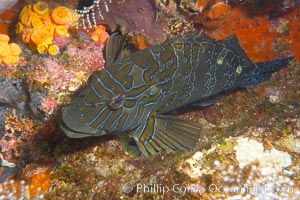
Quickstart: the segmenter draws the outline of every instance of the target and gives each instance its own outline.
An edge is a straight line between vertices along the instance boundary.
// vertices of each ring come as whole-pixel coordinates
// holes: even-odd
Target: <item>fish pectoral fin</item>
[[[160,152],[164,151],[168,152],[177,150],[181,150],[185,151],[190,150],[195,148],[198,141],[204,138],[200,138],[201,130],[201,125],[195,122],[177,117],[173,116],[159,115],[154,117],[150,117],[146,123],[140,126],[134,130],[130,134],[135,140],[139,148],[143,154],[147,157],[157,154]]]

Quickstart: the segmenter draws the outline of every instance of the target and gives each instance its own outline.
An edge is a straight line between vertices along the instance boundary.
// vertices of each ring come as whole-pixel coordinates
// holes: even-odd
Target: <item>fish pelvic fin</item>
[[[196,147],[196,143],[199,141],[201,133],[201,125],[195,122],[188,120],[183,119],[178,117],[165,115],[159,115],[154,117],[150,117],[146,123],[133,130],[130,136],[134,138],[139,148],[143,154],[147,157],[158,154],[161,152],[170,152],[178,150],[186,151],[194,149]]]
[[[291,57],[288,57],[271,61],[263,62],[254,64],[254,70],[253,68],[247,72],[243,73],[243,78],[242,87],[252,87],[258,84],[266,81],[270,79],[271,75],[275,72],[285,67],[289,64],[289,62],[293,60],[293,56],[289,56]]]

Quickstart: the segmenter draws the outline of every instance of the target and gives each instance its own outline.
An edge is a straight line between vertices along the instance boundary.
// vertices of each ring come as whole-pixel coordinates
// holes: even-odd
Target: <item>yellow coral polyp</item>
[[[22,32],[25,28],[24,24],[20,22],[18,22],[16,26],[16,34],[21,34]]]
[[[2,62],[6,64],[17,64],[18,63],[20,58],[18,57],[20,56],[9,55],[7,56],[6,56],[2,58]]]
[[[68,31],[68,29],[64,26],[59,25],[55,27],[55,35],[58,36],[69,36]]]
[[[53,42],[53,37],[51,36],[49,36],[45,41],[46,44],[51,45]]]
[[[24,43],[29,43],[31,39],[31,35],[33,31],[33,29],[27,28],[23,30],[22,33],[22,39]]]
[[[56,45],[50,45],[48,49],[48,54],[52,56],[54,56],[58,54],[59,52],[59,47]]]
[[[40,28],[44,27],[43,18],[41,16],[35,15],[37,16],[33,16],[31,20],[31,24],[33,27],[34,28]]]
[[[42,43],[37,45],[37,49],[35,50],[37,50],[39,54],[43,54],[47,53],[48,48],[48,44],[46,43]]]
[[[33,11],[38,14],[41,15],[45,15],[49,13],[49,7],[47,3],[45,2],[37,2],[37,3],[33,5]]]
[[[31,26],[31,21],[34,16],[36,16],[36,12],[35,14],[32,10],[26,10],[28,11],[21,12],[20,17],[20,21],[25,25],[29,27]]]
[[[100,42],[104,44],[106,43],[109,37],[109,35],[106,31],[106,30],[105,26],[101,25],[98,26],[97,27],[96,25],[95,30],[91,37],[94,41]]]
[[[51,17],[54,23],[58,24],[59,25],[66,25],[72,21],[72,12],[67,8],[63,6],[59,6],[61,7],[56,7],[52,12]]]
[[[32,11],[32,5],[28,5],[24,6],[20,13],[20,17],[23,13],[27,12]]]
[[[19,47],[20,46],[15,43],[11,43],[10,45],[9,43],[11,55],[15,56],[19,56],[22,52],[22,49]]]
[[[48,33],[47,29],[41,28],[37,28],[39,29],[34,29],[32,33],[31,34],[31,41],[37,45],[42,43],[47,40],[47,39],[49,36],[49,31]]]
[[[34,51],[37,51],[42,54],[47,53],[48,48],[53,44],[53,40],[54,36],[61,36],[68,37],[69,35],[68,27],[72,25],[77,22],[79,17],[76,11],[63,6],[56,7],[55,9],[51,11],[47,3],[42,1],[40,1],[32,5],[28,5],[24,7],[20,13],[19,17],[19,21],[16,28],[16,33],[20,35],[24,43],[28,43],[29,47]],[[60,50],[53,47],[51,47],[49,52],[49,55],[56,54],[53,52]],[[52,51],[51,48],[55,48]]]
[[[51,19],[50,15],[43,15],[42,17],[41,15],[43,23],[45,26],[49,26],[53,24],[51,20]]]
[[[105,30],[106,32],[106,27],[102,25],[98,25],[100,26],[96,26],[95,29],[94,33],[98,35],[102,34]]]
[[[49,37],[53,37],[54,35],[55,29],[57,25],[53,24],[51,24],[49,25],[44,27],[44,29],[48,31],[49,35]]]
[[[0,45],[2,43],[3,44],[7,44],[9,41],[9,36],[5,34],[1,34],[0,32]]]
[[[4,57],[8,56],[10,52],[10,48],[9,44],[0,44],[0,57]]]
[[[99,41],[99,36],[95,33],[93,33],[91,37],[92,40],[95,41]]]
[[[20,58],[19,55],[21,54],[22,50],[16,43],[12,43],[10,44],[8,43],[10,39],[8,35],[4,34],[0,34],[0,61],[1,63],[10,64],[16,64],[18,63]]]

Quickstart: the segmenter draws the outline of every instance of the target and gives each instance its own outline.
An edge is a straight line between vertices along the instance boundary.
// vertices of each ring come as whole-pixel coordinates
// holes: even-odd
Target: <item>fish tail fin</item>
[[[249,72],[243,73],[243,75],[242,75],[244,79],[242,82],[242,87],[252,87],[258,84],[266,81],[270,79],[271,75],[275,72],[287,66],[292,59],[293,61],[293,56],[289,56],[291,57],[288,57],[271,61],[263,62],[253,64],[256,66]]]
[[[164,151],[169,152],[179,150],[185,151],[193,149],[196,147],[196,143],[202,138],[201,145],[205,139],[201,137],[201,125],[195,122],[188,120],[182,119],[178,117],[163,115],[158,116],[152,117],[146,122],[144,126],[138,127],[131,135],[135,140],[139,148],[143,154],[147,157],[151,155],[155,155],[159,153]]]

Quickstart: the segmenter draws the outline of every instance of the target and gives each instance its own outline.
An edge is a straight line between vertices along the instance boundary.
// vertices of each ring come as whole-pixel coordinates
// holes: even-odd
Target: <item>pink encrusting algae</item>
[[[43,108],[51,113],[64,101],[61,98],[67,97],[71,93],[79,89],[86,81],[88,76],[94,71],[103,69],[105,63],[102,52],[103,47],[102,43],[92,42],[87,44],[83,48],[79,48],[79,47],[72,43],[66,46],[66,49],[60,57],[56,59],[45,58],[41,59],[41,63],[33,68],[36,68],[31,72],[29,74],[30,79],[39,83],[46,86],[48,91],[48,95],[43,102]]]

